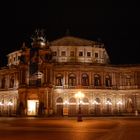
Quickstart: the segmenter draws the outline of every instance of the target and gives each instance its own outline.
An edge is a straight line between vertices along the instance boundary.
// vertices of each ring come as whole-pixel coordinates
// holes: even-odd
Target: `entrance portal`
[[[32,116],[36,116],[38,113],[39,100],[28,100],[27,103],[27,108],[28,106],[27,111],[27,115]]]

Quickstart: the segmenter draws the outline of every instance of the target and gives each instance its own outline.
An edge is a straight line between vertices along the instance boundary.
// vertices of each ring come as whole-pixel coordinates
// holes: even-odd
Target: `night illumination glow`
[[[65,105],[70,103],[66,100],[66,102],[65,100],[63,104],[65,104]]]
[[[6,105],[11,106],[14,104],[12,102],[7,102],[9,103]]]
[[[117,105],[122,105],[122,103],[123,102],[119,101],[118,100]]]
[[[82,97],[83,99],[85,95],[83,93],[82,94],[80,90],[79,92],[75,94],[75,98],[81,99]]]
[[[40,101],[36,100],[28,100],[28,115],[36,115],[37,111],[37,103]]]
[[[0,106],[1,106],[5,105],[1,102],[0,101]]]
[[[108,101],[104,104],[111,105],[113,104],[109,101]]]

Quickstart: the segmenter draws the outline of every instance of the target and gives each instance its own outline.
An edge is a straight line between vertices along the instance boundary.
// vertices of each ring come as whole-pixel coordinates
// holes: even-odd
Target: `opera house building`
[[[98,116],[121,115],[139,115],[140,111],[140,65],[136,64],[116,65],[111,64],[105,45],[101,42],[84,39],[68,35],[50,42],[46,40],[42,32],[36,31],[32,38],[32,40],[28,46],[25,42],[20,48],[22,49],[7,54],[7,65],[0,68],[0,116],[72,116],[76,116],[79,111],[84,116]]]

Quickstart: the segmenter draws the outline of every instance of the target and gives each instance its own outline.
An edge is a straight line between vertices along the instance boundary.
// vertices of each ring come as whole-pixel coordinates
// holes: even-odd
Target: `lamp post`
[[[75,94],[75,96],[78,100],[79,105],[78,112],[77,121],[80,122],[82,121],[81,106],[81,100],[84,96],[84,94],[79,91],[79,92]]]

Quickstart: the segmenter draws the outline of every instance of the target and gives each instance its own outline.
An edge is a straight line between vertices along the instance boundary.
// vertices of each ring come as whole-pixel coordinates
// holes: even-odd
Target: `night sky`
[[[92,40],[101,40],[105,45],[107,51],[110,57],[112,64],[140,64],[140,57],[139,53],[140,43],[140,31],[139,24],[140,26],[139,15],[139,5],[135,1],[127,2],[120,1],[115,2],[114,0],[93,0],[89,2],[88,0],[82,1],[72,1],[67,0],[63,1],[59,0],[38,1],[38,2],[33,1],[23,2],[19,0],[19,1],[9,4],[2,13],[3,14],[1,22],[4,24],[1,27],[1,34],[3,34],[2,40],[3,44],[0,48],[1,58],[0,64],[1,66],[5,65],[6,61],[6,57],[4,56],[13,51],[19,49],[24,41],[28,44],[31,41],[30,38],[36,28],[45,29],[46,35],[47,40],[51,41],[58,38],[63,37],[68,29],[70,30],[70,35]]]

